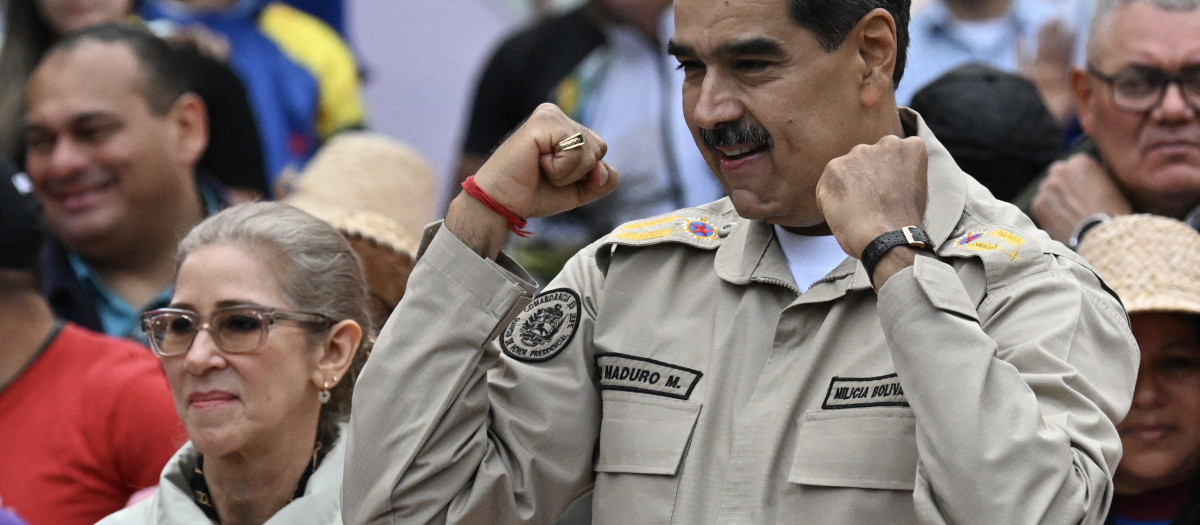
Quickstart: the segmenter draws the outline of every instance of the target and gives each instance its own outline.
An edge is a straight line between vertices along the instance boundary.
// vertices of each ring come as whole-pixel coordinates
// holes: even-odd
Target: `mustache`
[[[768,131],[761,126],[748,124],[738,124],[714,129],[699,128],[699,134],[703,142],[710,147],[722,147],[746,144],[755,144],[770,145],[772,140]]]

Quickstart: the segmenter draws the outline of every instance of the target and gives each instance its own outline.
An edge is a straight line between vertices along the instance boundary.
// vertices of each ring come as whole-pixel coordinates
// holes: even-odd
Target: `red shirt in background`
[[[130,496],[139,489],[157,484],[162,469],[174,452],[186,441],[186,433],[175,412],[172,397],[158,360],[148,349],[135,343],[91,332],[67,323],[52,341],[14,380],[0,390],[0,504],[33,525],[93,524],[101,518],[124,507]]]

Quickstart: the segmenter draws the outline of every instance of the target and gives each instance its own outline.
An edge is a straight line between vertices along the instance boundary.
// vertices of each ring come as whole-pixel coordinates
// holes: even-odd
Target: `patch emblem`
[[[615,235],[617,239],[630,241],[642,241],[655,240],[671,236],[672,230],[664,228],[665,229],[659,229],[640,232],[622,232]]]
[[[971,232],[967,232],[969,233],[957,242],[958,246],[964,246],[969,244],[977,240],[983,236],[984,232],[977,233]]]
[[[687,400],[703,374],[698,371],[659,361],[630,355],[614,353],[603,353],[595,355],[601,390],[615,390],[636,392]]]
[[[978,233],[970,232],[955,244],[976,251],[999,251],[1010,256],[1009,261],[1020,260],[1019,254],[1020,246],[1024,244],[1025,239],[1007,230],[998,229],[991,231],[986,231]]]
[[[885,376],[866,378],[848,378],[834,377],[831,381],[827,395],[822,405],[822,409],[835,409],[889,406],[909,406],[898,379],[898,375],[894,373]]]
[[[655,240],[668,237],[672,234],[673,230],[668,224],[682,218],[675,216],[668,216],[654,219],[649,219],[628,224],[620,228],[615,235],[618,239],[630,241],[644,241]]]
[[[666,216],[657,218],[644,220],[630,223],[620,228],[619,231],[635,230],[664,225],[673,221],[680,219],[680,217],[674,216]]]
[[[690,220],[687,226],[688,231],[699,238],[709,238],[715,235],[716,231],[710,224],[703,219]]]
[[[686,213],[698,213],[692,216],[680,215],[665,215],[624,224],[611,233],[608,238],[628,245],[649,245],[661,242],[680,242],[704,248],[715,247],[720,243],[719,235],[711,220],[703,214],[703,210],[693,210]]]
[[[567,289],[556,289],[539,294],[509,325],[500,339],[502,350],[512,358],[527,362],[540,362],[552,358],[564,349],[572,340],[578,327],[580,318],[580,298],[574,291]]]

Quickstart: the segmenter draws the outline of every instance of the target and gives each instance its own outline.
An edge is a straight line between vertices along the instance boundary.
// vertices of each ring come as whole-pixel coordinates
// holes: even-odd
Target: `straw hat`
[[[433,168],[410,146],[377,133],[365,132],[345,132],[337,135],[324,145],[300,174],[286,174],[278,192],[285,194],[281,200],[328,222],[351,237],[357,236],[400,253],[415,254],[422,230],[434,217],[435,184]]]
[[[1116,217],[1091,229],[1076,250],[1094,266],[1105,282],[1117,292],[1128,312],[1158,311],[1200,313],[1200,233],[1183,222],[1162,216],[1140,214]]]
[[[342,132],[326,143],[301,173],[284,173],[276,193],[285,195],[281,200],[324,220],[342,232],[362,261],[371,299],[371,316],[377,330],[403,296],[424,225],[433,220],[435,193],[434,172],[428,163],[411,147],[382,135],[366,132]]]

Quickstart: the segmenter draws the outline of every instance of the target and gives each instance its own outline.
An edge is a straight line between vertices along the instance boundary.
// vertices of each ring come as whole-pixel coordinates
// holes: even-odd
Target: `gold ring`
[[[581,147],[586,143],[582,132],[579,132],[564,139],[556,144],[553,148],[553,152],[556,154]]]

